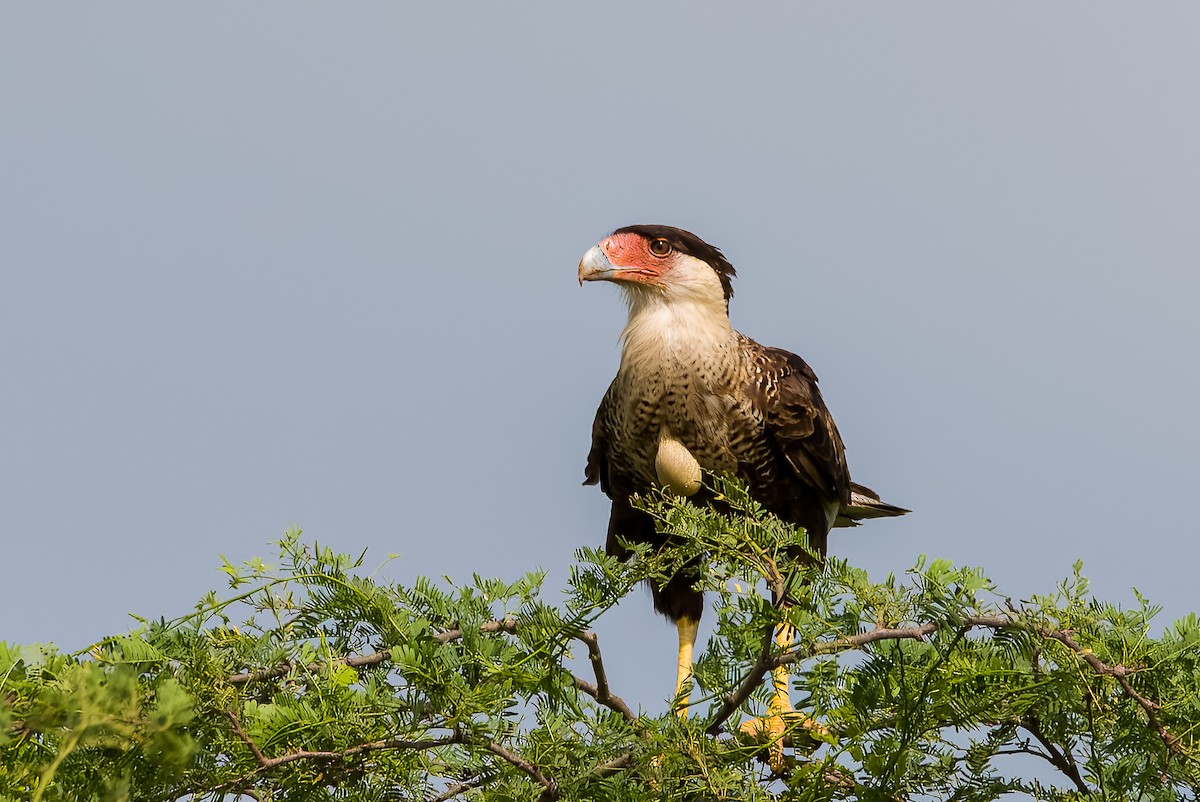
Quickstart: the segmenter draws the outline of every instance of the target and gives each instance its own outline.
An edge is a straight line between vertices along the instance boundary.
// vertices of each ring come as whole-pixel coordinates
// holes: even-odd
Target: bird
[[[585,252],[578,266],[578,282],[606,281],[618,284],[628,305],[628,320],[622,332],[620,365],[596,412],[583,484],[598,485],[611,500],[605,550],[622,560],[628,556],[627,543],[647,543],[659,549],[667,542],[649,515],[633,506],[630,498],[657,488],[700,499],[704,472],[734,476],[747,484],[750,497],[783,521],[805,529],[810,549],[821,558],[826,554],[828,533],[834,526],[854,526],[859,519],[903,515],[909,510],[883,502],[875,492],[851,481],[841,436],[818,388],[817,375],[802,358],[785,350],[761,345],[733,328],[728,314],[736,269],[720,250],[689,231],[671,226],[638,224],[620,228]],[[687,717],[688,703],[685,687],[691,675],[697,630],[704,608],[702,592],[693,587],[698,578],[695,566],[683,569],[668,580],[650,583],[655,610],[675,623],[678,635],[676,686],[677,714]],[[786,669],[778,669],[771,709],[778,720],[789,707]],[[768,726],[778,736],[781,725],[777,720]]]

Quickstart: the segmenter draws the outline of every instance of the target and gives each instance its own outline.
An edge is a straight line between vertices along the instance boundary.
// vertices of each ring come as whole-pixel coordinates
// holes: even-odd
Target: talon
[[[783,738],[787,729],[783,715],[770,714],[764,717],[748,720],[739,727],[739,732],[750,740],[757,742],[766,742],[767,761],[773,772],[781,776],[786,769],[786,763],[783,746]]]
[[[795,710],[773,710],[766,715],[745,721],[739,726],[739,732],[746,740],[763,744],[769,766],[776,775],[782,775],[787,769],[784,747],[785,738],[791,734],[791,748],[809,751],[830,739],[830,730],[824,725],[807,715]]]

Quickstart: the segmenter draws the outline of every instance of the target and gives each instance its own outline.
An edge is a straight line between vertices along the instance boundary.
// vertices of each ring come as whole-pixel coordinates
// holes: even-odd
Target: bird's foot
[[[831,735],[829,729],[808,715],[792,709],[785,697],[781,705],[778,698],[773,700],[765,716],[748,720],[739,727],[740,736],[751,742],[763,744],[768,764],[775,775],[783,775],[788,767],[784,752],[785,745],[810,753],[823,742],[829,742]]]

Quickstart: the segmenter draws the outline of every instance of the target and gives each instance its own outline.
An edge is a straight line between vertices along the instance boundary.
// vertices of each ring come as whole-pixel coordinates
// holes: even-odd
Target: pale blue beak
[[[584,281],[607,280],[614,280],[617,269],[612,265],[601,247],[597,245],[591,248],[585,253],[578,266],[578,278],[581,285]]]

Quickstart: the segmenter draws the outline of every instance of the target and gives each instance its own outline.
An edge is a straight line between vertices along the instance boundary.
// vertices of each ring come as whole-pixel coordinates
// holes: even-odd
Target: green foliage
[[[1200,786],[1200,620],[1190,615],[1155,637],[1148,601],[1129,611],[1091,600],[1079,569],[1053,593],[1013,606],[978,571],[923,558],[906,575],[872,583],[864,572],[832,557],[822,565],[804,557],[804,535],[766,514],[736,484],[715,480],[722,513],[663,496],[641,501],[679,545],[656,555],[640,549],[624,564],[593,550],[581,550],[562,603],[547,602],[540,571],[509,582],[475,576],[466,582],[419,580],[404,588],[362,570],[362,560],[301,543],[299,531],[284,536],[276,568],[260,560],[223,565],[232,593],[206,595],[191,614],[173,620],[143,621],[135,632],[102,640],[85,653],[64,656],[51,647],[0,646],[0,798],[60,800],[285,799],[291,800],[510,799],[995,799],[1010,794],[1046,799],[1099,798],[1161,800],[1195,797]],[[671,710],[632,710],[608,684],[593,623],[642,580],[671,572],[702,554],[717,630],[697,662],[691,718],[681,719]],[[785,766],[765,760],[769,749],[738,734],[738,722],[764,711],[772,666],[790,665],[793,701],[805,715],[792,717]],[[794,628],[793,643],[783,650],[770,637],[780,623]]]

